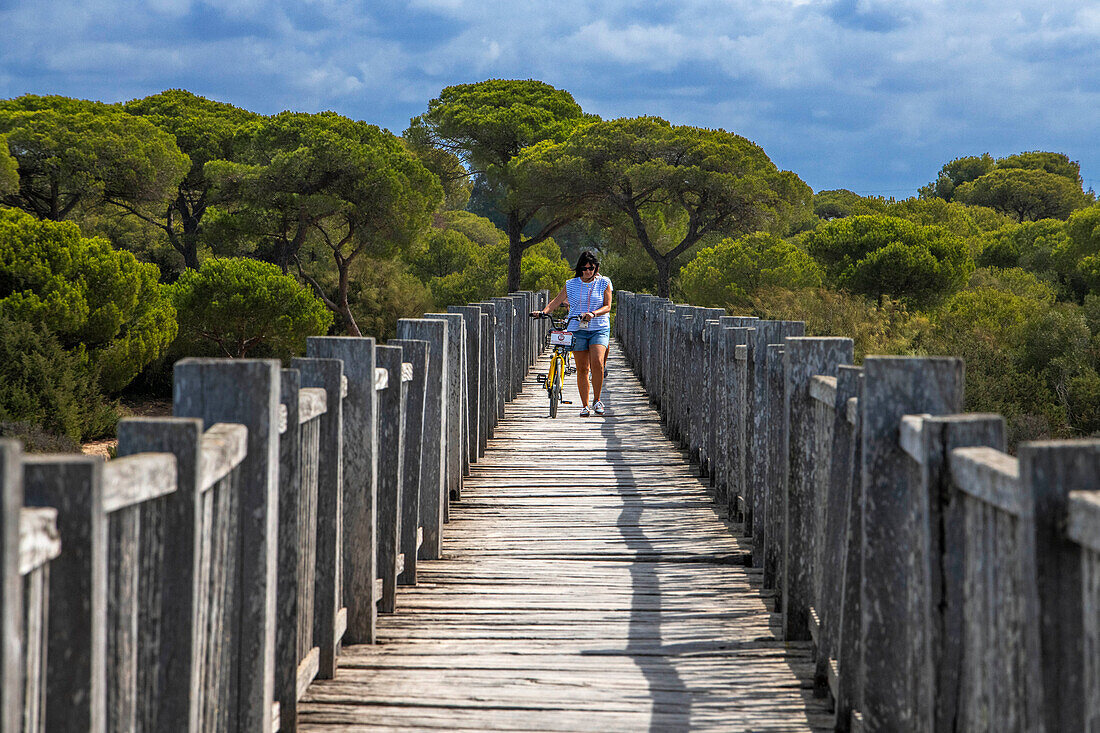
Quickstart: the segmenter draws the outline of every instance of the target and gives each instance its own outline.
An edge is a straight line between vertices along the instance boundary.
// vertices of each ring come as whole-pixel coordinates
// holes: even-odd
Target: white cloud
[[[1100,99],[1100,8],[1051,5],[1048,0],[682,0],[563,0],[553,5],[520,0],[68,0],[7,0],[0,15],[7,36],[0,50],[0,97],[43,91],[113,100],[181,86],[263,112],[330,108],[398,130],[446,85],[491,77],[539,78],[570,91],[587,109],[608,116],[659,114],[677,122],[732,129],[760,142],[778,163],[799,173],[816,187],[845,186],[859,190],[898,181],[915,188],[953,156],[987,149],[1002,153],[1054,143],[1084,165],[1086,178],[1100,178],[1100,144],[1095,133],[1095,110]]]

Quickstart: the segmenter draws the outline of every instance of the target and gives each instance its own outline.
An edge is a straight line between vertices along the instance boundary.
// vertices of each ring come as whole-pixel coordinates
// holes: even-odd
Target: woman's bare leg
[[[572,352],[575,361],[578,389],[580,396],[583,405],[587,406],[589,402],[589,351],[576,351]]]
[[[599,344],[592,344],[589,346],[590,360],[592,361],[591,378],[594,394],[594,398],[593,402],[600,401],[604,376],[604,366],[607,356],[607,347]]]

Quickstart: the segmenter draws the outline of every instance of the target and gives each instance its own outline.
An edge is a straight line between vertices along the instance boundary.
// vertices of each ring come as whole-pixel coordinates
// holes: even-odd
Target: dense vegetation
[[[760,147],[735,133],[673,124],[656,117],[604,120],[585,112],[568,92],[534,80],[490,80],[445,88],[401,135],[332,112],[262,115],[176,89],[116,105],[29,94],[0,104],[0,433],[31,436],[39,447],[111,433],[118,396],[141,389],[163,389],[173,361],[184,354],[287,358],[301,351],[305,336],[327,332],[390,338],[397,318],[522,289],[559,289],[571,273],[569,262],[583,249],[596,249],[615,286],[766,317],[802,318],[811,334],[853,335],[858,353],[955,354],[967,358],[967,409],[1000,412],[1009,419],[1011,440],[1100,432],[1100,206],[1082,184],[1079,166],[1063,153],[1034,151],[998,158],[983,153],[947,162],[931,182],[904,200],[860,196],[847,190],[814,192],[793,173],[779,170]]]

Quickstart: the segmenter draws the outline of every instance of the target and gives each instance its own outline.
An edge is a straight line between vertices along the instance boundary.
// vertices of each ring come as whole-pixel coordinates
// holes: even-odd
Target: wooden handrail
[[[752,547],[752,564],[762,567],[765,587],[776,583],[787,638],[813,637],[817,683],[834,698],[840,729],[900,730],[1015,729],[1077,730],[1100,714],[1100,664],[1082,656],[1081,637],[1100,634],[1100,589],[1085,582],[1087,573],[1100,573],[1100,493],[1093,488],[1100,471],[1100,440],[1023,442],[1017,458],[1004,453],[1004,421],[1000,416],[956,414],[962,402],[961,362],[943,358],[867,357],[864,369],[834,363],[805,377],[806,349],[782,322],[715,319],[712,310],[620,290],[615,330],[629,361],[661,413],[670,436],[691,452]]]
[[[176,490],[176,459],[174,455],[165,453],[144,453],[119,458],[108,462],[104,468],[102,479],[103,485],[103,503],[104,511],[109,514],[162,496]]]
[[[19,532],[19,575],[26,575],[57,557],[61,551],[60,537],[56,526],[57,512],[54,508],[25,508],[20,511]]]
[[[199,465],[199,491],[204,492],[213,486],[227,475],[243,461],[247,453],[248,428],[244,425],[225,423],[217,423],[203,433],[200,444]]]
[[[521,315],[550,301],[548,292],[521,292],[398,324],[398,337],[376,352],[373,339],[310,338],[306,357],[284,370],[273,360],[184,359],[175,365],[173,418],[130,418],[119,423],[119,459],[22,456],[14,445],[1,445],[9,470],[0,471],[0,481],[25,478],[30,509],[17,503],[23,488],[3,483],[5,573],[18,571],[30,578],[30,612],[5,597],[0,613],[6,637],[20,633],[27,613],[42,632],[41,645],[5,642],[4,650],[23,649],[73,661],[23,672],[38,682],[30,701],[15,694],[18,661],[4,654],[3,728],[21,714],[51,730],[155,729],[252,731],[293,730],[297,724],[297,702],[313,678],[334,676],[341,644],[374,641],[377,609],[394,610],[399,585],[415,582],[417,558],[440,556],[449,502],[461,496],[463,477],[484,452],[487,439],[543,347],[542,325]]]
[[[1030,498],[1022,495],[1018,459],[994,448],[986,447],[955,448],[950,453],[949,463],[952,479],[959,490],[1007,513],[1017,517],[1030,513]]]

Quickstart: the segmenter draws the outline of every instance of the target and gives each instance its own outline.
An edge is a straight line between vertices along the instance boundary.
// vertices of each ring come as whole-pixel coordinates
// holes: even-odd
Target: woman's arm
[[[531,312],[532,315],[545,314],[553,311],[566,299],[567,295],[566,288],[563,288],[559,293],[544,309]]]

